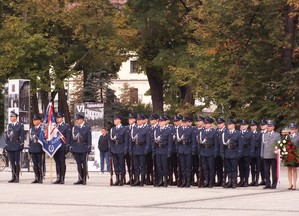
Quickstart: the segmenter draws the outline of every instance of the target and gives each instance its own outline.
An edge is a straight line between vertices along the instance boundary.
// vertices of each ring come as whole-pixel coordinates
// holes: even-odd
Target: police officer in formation
[[[262,157],[260,157],[261,163],[261,167],[260,171],[261,175],[261,183],[260,181],[259,185],[265,185],[266,179],[265,181],[265,176],[264,161]],[[261,131],[260,131],[262,135],[261,136],[267,132],[267,121],[264,119],[263,118],[260,122],[260,127]]]
[[[43,183],[44,172],[43,159],[44,152],[42,146],[42,145],[39,141],[40,133],[44,133],[41,123],[41,119],[42,119],[39,114],[34,114],[32,118],[33,126],[29,132],[30,136],[29,149],[29,153],[31,156],[33,164],[33,167],[35,175],[35,179],[32,183]]]
[[[171,128],[166,126],[167,122],[167,120],[164,116],[160,116],[159,121],[159,127],[153,129],[152,151],[152,157],[154,157],[156,162],[157,171],[156,175],[157,181],[157,186],[162,186],[167,187],[168,183],[169,170],[168,167],[168,158],[170,158],[173,146],[173,136],[171,130]]]
[[[24,125],[18,122],[17,119],[18,115],[15,111],[11,111],[10,114],[10,122],[7,126],[7,129],[5,133],[5,148],[8,153],[9,159],[11,166],[12,178],[7,182],[12,183],[18,183],[19,181],[19,175],[21,166],[20,165],[20,155],[24,147]]]
[[[267,123],[267,132],[262,135],[261,156],[262,157],[264,162],[265,180],[266,180],[264,189],[276,189],[277,183],[277,166],[276,155],[274,151],[275,147],[275,146],[281,139],[281,137],[279,133],[274,131],[276,124],[274,121],[270,120]],[[272,177],[272,182],[270,176],[270,171],[271,169]]]
[[[126,127],[122,125],[122,117],[119,115],[114,115],[114,123],[115,127],[111,128],[109,140],[109,144],[111,153],[113,160],[114,171],[116,175],[116,180],[114,184],[114,186],[123,186],[124,182],[125,172],[125,162],[124,155],[128,153],[129,145],[129,137],[128,131]]]
[[[258,186],[259,182],[259,175],[261,167],[261,161],[260,156],[261,148],[262,134],[261,132],[257,130],[258,123],[256,121],[252,120],[250,122],[250,129],[252,133],[253,145],[254,146],[250,153],[251,160],[250,164],[252,180],[249,186]]]
[[[133,159],[129,153],[129,152],[124,155],[125,162],[127,169],[128,174],[129,172],[129,179],[126,183],[126,170],[125,168],[124,184],[128,184],[132,185],[134,180],[133,178],[133,174],[134,170],[130,170],[134,168],[130,165],[133,164]],[[128,135],[127,135],[130,142],[131,137],[130,134],[131,134],[131,130],[136,127],[136,115],[134,114],[129,114],[128,119],[129,126],[128,124],[127,129],[127,131]]]
[[[202,163],[203,171],[205,180],[204,187],[208,187],[211,188],[214,186],[215,174],[215,161],[214,159],[216,155],[216,140],[217,138],[215,129],[211,128],[214,119],[207,117],[204,122],[205,124],[204,129],[201,130],[198,137],[200,145],[199,146],[199,151]]]
[[[79,184],[86,185],[87,181],[88,171],[87,162],[87,158],[91,151],[92,144],[91,143],[92,138],[90,125],[85,124],[84,117],[86,116],[82,113],[77,113],[75,116],[76,124],[73,128],[72,132],[72,136],[71,151],[73,153],[75,160],[77,164],[78,176],[78,180],[73,184],[77,185]]]
[[[65,161],[66,157],[64,156],[68,153],[68,149],[70,145],[71,139],[71,132],[70,128],[68,124],[64,123],[63,118],[64,120],[64,114],[60,112],[59,111],[56,115],[56,127],[60,132],[63,137],[60,148],[55,152],[54,157],[55,162],[56,166],[56,171],[57,177],[56,181],[53,182],[53,184],[64,184],[66,169],[66,165]]]
[[[218,118],[216,119],[217,127],[215,133],[216,138],[215,141],[215,180],[217,176],[217,181],[215,184],[215,186],[225,186],[224,184],[226,180],[226,175],[224,172],[224,161],[222,157],[221,156],[220,147],[222,144],[222,133],[227,129],[225,125],[225,120],[222,118]]]
[[[228,127],[228,130],[225,130],[222,134],[222,143],[220,151],[225,161],[225,169],[228,179],[228,181],[224,188],[236,188],[237,184],[237,180],[238,170],[237,171],[238,163],[238,159],[242,157],[242,152],[243,144],[241,140],[241,132],[235,128],[236,124],[236,123],[233,119],[229,119],[227,123]]]
[[[132,186],[143,186],[143,185],[145,181],[145,156],[150,150],[151,146],[150,131],[148,126],[144,124],[143,119],[144,121],[145,117],[143,114],[138,114],[137,117],[137,126],[131,129],[129,143],[129,149],[130,155],[133,160],[133,163],[135,180]]]
[[[248,128],[249,124],[247,120],[243,119],[241,120],[240,121],[240,131],[241,133],[240,142],[242,142],[242,146],[243,145],[241,158],[239,160],[239,165],[240,181],[238,184],[239,187],[246,187],[248,186],[248,182],[250,169],[250,154],[253,150],[254,149],[254,145],[252,133]]]
[[[189,124],[189,118],[185,116],[183,116],[182,120],[182,124],[181,126],[177,128],[176,132],[177,146],[177,151],[179,155],[181,176],[182,176],[182,182],[180,186],[181,187],[190,187],[191,181],[192,154],[195,154],[195,148],[196,144],[193,142],[192,136],[193,132],[193,128],[187,124]]]

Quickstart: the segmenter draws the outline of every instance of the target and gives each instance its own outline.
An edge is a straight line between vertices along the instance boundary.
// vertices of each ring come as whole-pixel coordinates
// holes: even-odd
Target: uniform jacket
[[[16,122],[15,124],[9,123],[5,134],[6,135],[5,138],[6,144],[5,146],[7,151],[22,151],[24,147],[24,126],[22,123]]]
[[[129,144],[129,150],[130,154],[132,153],[135,155],[141,155],[146,154],[150,152],[151,144],[151,137],[150,128],[147,126],[143,126],[139,127],[137,126],[133,128],[132,128],[129,135],[130,135]]]
[[[197,156],[200,156],[199,149],[199,135],[201,130],[203,130],[203,128],[194,127],[193,129],[192,138],[192,142],[194,146],[194,152],[192,153],[197,154],[199,155]]]
[[[221,156],[220,152],[220,148],[222,143],[222,133],[224,133],[227,129],[228,128],[224,127],[221,129],[218,128],[214,131],[216,131],[215,134],[216,138],[215,143],[215,151],[216,156]]]
[[[280,134],[274,131],[273,131],[271,135],[270,134],[269,132],[264,133],[262,136],[261,154],[261,157],[265,159],[275,159],[276,157],[275,150],[275,146],[281,139],[281,138]]]
[[[72,151],[75,153],[90,153],[92,144],[92,139],[91,130],[90,126],[84,123],[82,126],[77,125],[73,127],[72,136],[72,145],[71,143]]]
[[[251,151],[250,156],[253,157],[260,157],[261,150],[262,138],[262,133],[259,131],[254,131],[256,132],[252,132],[252,136],[254,144],[254,148]]]
[[[244,131],[240,131],[241,133],[241,138],[240,136],[241,141],[243,144],[242,156],[245,157],[249,157],[251,152],[255,151],[254,150],[254,140],[252,134],[252,132],[248,130]]]
[[[66,140],[66,143],[62,142],[61,147],[58,149],[62,151],[67,151],[67,147],[71,144],[71,133],[70,126],[67,124],[62,122],[61,124],[57,124],[57,128],[62,134]]]
[[[198,134],[199,144],[199,151],[201,156],[216,156],[217,151],[215,143],[216,143],[217,138],[215,129],[211,128],[208,130],[204,129],[200,131],[199,136]]]
[[[173,146],[173,135],[171,131],[171,128],[167,127],[162,128],[158,127],[153,129],[153,139],[151,144],[152,146],[152,153],[155,154],[164,154],[171,155]]]
[[[192,138],[194,132],[194,128],[190,126],[184,127],[181,126],[177,128],[176,133],[177,149],[178,147],[177,152],[180,154],[195,154],[196,150],[196,144]]]
[[[42,144],[38,142],[39,137],[40,133],[43,133],[41,124],[40,126],[36,127],[32,127],[29,133],[30,133],[29,151],[31,153],[41,153],[43,152],[42,145]]]
[[[293,136],[289,134],[288,136],[290,137],[290,141],[298,148],[299,148],[299,133],[295,133]]]
[[[230,159],[237,158],[242,156],[242,152],[243,144],[241,138],[241,132],[237,130],[234,130],[231,134],[229,130],[225,130],[222,134],[221,141],[222,142],[220,148],[221,155],[222,155],[226,158]]]
[[[117,154],[126,154],[128,153],[129,143],[128,127],[126,127],[122,125],[121,125],[118,127],[114,126],[116,127],[111,128],[110,133],[109,142],[109,146],[112,153]]]

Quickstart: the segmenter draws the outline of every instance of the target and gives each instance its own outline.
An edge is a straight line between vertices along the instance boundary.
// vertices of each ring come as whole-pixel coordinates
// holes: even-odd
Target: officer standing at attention
[[[241,142],[243,143],[242,155],[240,159],[239,160],[239,165],[240,181],[237,186],[240,187],[247,187],[248,185],[248,181],[250,169],[250,151],[251,153],[254,149],[254,141],[252,136],[252,132],[248,130],[248,128],[249,124],[247,120],[243,119],[239,121],[240,122]]]
[[[176,137],[178,145],[178,151],[180,163],[182,180],[182,185],[181,183],[180,187],[190,187],[191,181],[191,172],[192,156],[195,152],[196,143],[192,140],[193,128],[187,124],[189,124],[189,118],[183,115],[182,120],[182,124],[176,131]]]
[[[251,170],[252,182],[248,185],[251,186],[258,186],[260,169],[261,164],[260,155],[261,149],[262,133],[259,131],[257,131],[257,127],[258,123],[256,121],[252,120],[250,122],[250,127],[252,134],[254,144],[254,148],[252,149],[250,154],[251,160]]]
[[[168,179],[167,178],[169,174],[168,163],[168,158],[170,158],[172,150],[173,144],[173,138],[171,130],[171,128],[166,126],[167,120],[164,116],[160,116],[159,121],[159,126],[158,128],[154,128],[153,134],[152,147],[152,156],[156,158],[158,181],[158,186],[162,186],[167,187],[168,183]]]
[[[225,126],[225,120],[222,118],[217,118],[216,120],[217,124],[216,135],[215,145],[216,151],[215,164],[215,173],[217,177],[217,181],[215,184],[215,186],[225,186],[224,184],[226,180],[226,175],[224,169],[224,161],[220,153],[220,147],[222,143],[222,133],[227,129]]]
[[[146,155],[146,185],[156,185],[154,181],[156,179],[153,179],[154,175],[153,176],[154,168],[153,170],[154,162],[152,156],[152,147],[151,147],[149,152]],[[151,146],[153,142],[154,144],[154,130],[160,127],[159,126],[158,120],[159,122],[159,116],[156,114],[150,114],[149,117],[150,126],[149,127],[150,132]],[[155,169],[155,173],[156,175],[156,171]]]
[[[143,186],[145,179],[145,155],[149,152],[151,147],[150,138],[150,131],[148,127],[143,125],[143,121],[145,117],[141,114],[137,114],[137,126],[133,128],[132,128],[129,141],[129,149],[130,155],[133,160],[134,165],[134,169],[135,181],[132,186]]]
[[[133,176],[131,176],[131,165],[133,161],[130,160],[134,160],[133,159],[129,153],[128,151],[124,156],[125,163],[127,168],[127,172],[129,173],[129,178],[127,182],[126,181],[126,170],[125,168],[124,184],[125,184],[129,185],[133,179]],[[131,130],[136,127],[136,115],[130,113],[128,116],[128,121],[129,125],[127,127],[128,138],[130,141],[130,138]],[[132,170],[133,172],[135,171],[133,170]]]
[[[83,113],[77,113],[75,116],[76,124],[73,128],[72,133],[72,137],[71,152],[73,153],[75,160],[77,164],[78,176],[78,181],[74,183],[75,185],[79,184],[86,185],[86,181],[88,172],[87,162],[87,158],[91,151],[92,143],[91,144],[92,138],[91,130],[90,126],[85,123],[84,119],[85,117]]]
[[[259,185],[265,185],[265,175],[264,166],[264,162],[263,158],[260,157],[261,163],[260,167],[261,179],[261,183],[260,181]],[[267,132],[267,121],[264,119],[263,118],[260,122],[261,136]]]
[[[268,128],[266,133],[264,133],[262,137],[261,156],[262,157],[264,161],[265,177],[266,181],[265,186],[263,189],[276,189],[277,183],[277,164],[276,155],[274,151],[275,147],[275,146],[281,139],[281,137],[279,133],[274,131],[276,124],[274,121],[268,119],[267,124]],[[272,177],[272,186],[271,184],[270,175],[270,171],[271,169]]]
[[[64,140],[65,141],[61,140],[61,145],[54,155],[55,165],[56,163],[56,168],[57,180],[52,183],[55,184],[64,184],[66,170],[66,166],[65,159],[66,159],[65,155],[68,151],[69,145],[70,147],[71,137],[71,132],[70,128],[68,124],[64,123],[64,114],[60,112],[59,111],[56,115],[56,126],[57,128],[64,137]]]
[[[9,159],[11,165],[12,179],[7,182],[11,183],[18,183],[19,181],[20,165],[20,155],[24,147],[24,125],[18,122],[17,120],[18,114],[11,110],[10,115],[10,122],[7,126],[5,141],[6,143],[4,148],[5,148],[8,153]]]
[[[242,143],[240,138],[241,136],[241,132],[235,129],[236,123],[234,120],[230,119],[227,124],[228,124],[228,130],[225,130],[222,134],[222,144],[220,150],[221,153],[224,158],[225,162],[225,168],[228,178],[228,182],[225,186],[225,188],[236,188],[237,184],[237,178],[238,170],[237,172],[238,162],[238,158],[241,158],[242,152]]]
[[[43,183],[44,172],[43,169],[43,151],[42,146],[38,141],[40,134],[40,133],[44,133],[44,131],[42,131],[41,123],[41,119],[40,115],[36,114],[34,114],[32,119],[33,123],[33,126],[30,131],[29,153],[30,155],[31,153],[32,160],[34,167],[35,179],[32,183]]]
[[[111,128],[109,140],[109,144],[111,151],[111,152],[113,159],[114,171],[116,175],[116,182],[112,185],[117,186],[123,186],[125,173],[125,166],[124,155],[129,153],[128,149],[129,145],[128,131],[126,127],[122,125],[121,120],[122,122],[122,119],[120,115],[114,115],[114,123],[115,127]]]
[[[200,131],[199,136],[199,141],[200,145],[199,146],[199,150],[201,158],[204,176],[205,180],[204,187],[208,187],[211,188],[214,186],[215,176],[215,162],[214,158],[216,155],[216,147],[215,143],[217,138],[216,134],[215,129],[211,128],[213,122],[212,118],[207,117],[204,122],[205,124],[204,129]]]

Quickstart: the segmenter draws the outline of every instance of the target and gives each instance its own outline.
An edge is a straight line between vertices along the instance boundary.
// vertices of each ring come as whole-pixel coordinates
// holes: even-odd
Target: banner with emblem
[[[50,102],[47,108],[47,110],[44,117],[42,129],[44,131],[40,133],[39,138],[39,143],[43,146],[43,150],[51,157],[53,157],[56,152],[61,146],[61,145],[66,143],[66,140],[62,133],[57,129],[55,119],[53,112],[53,106],[52,102]]]

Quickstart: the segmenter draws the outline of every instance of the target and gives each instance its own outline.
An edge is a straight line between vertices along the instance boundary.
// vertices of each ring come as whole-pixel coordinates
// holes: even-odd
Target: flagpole
[[[50,157],[50,179],[51,185],[53,181],[52,178],[52,157]],[[49,91],[48,94],[49,103],[52,102],[51,91],[50,89],[50,93]],[[51,83],[51,87],[52,89],[52,81]],[[54,104],[54,99],[53,98],[53,102]],[[54,109],[54,105],[53,104],[53,108]],[[53,110],[52,111],[53,112],[55,111]],[[52,107],[50,108],[52,109]],[[49,122],[48,123],[49,125]],[[49,131],[48,132],[49,134]]]

